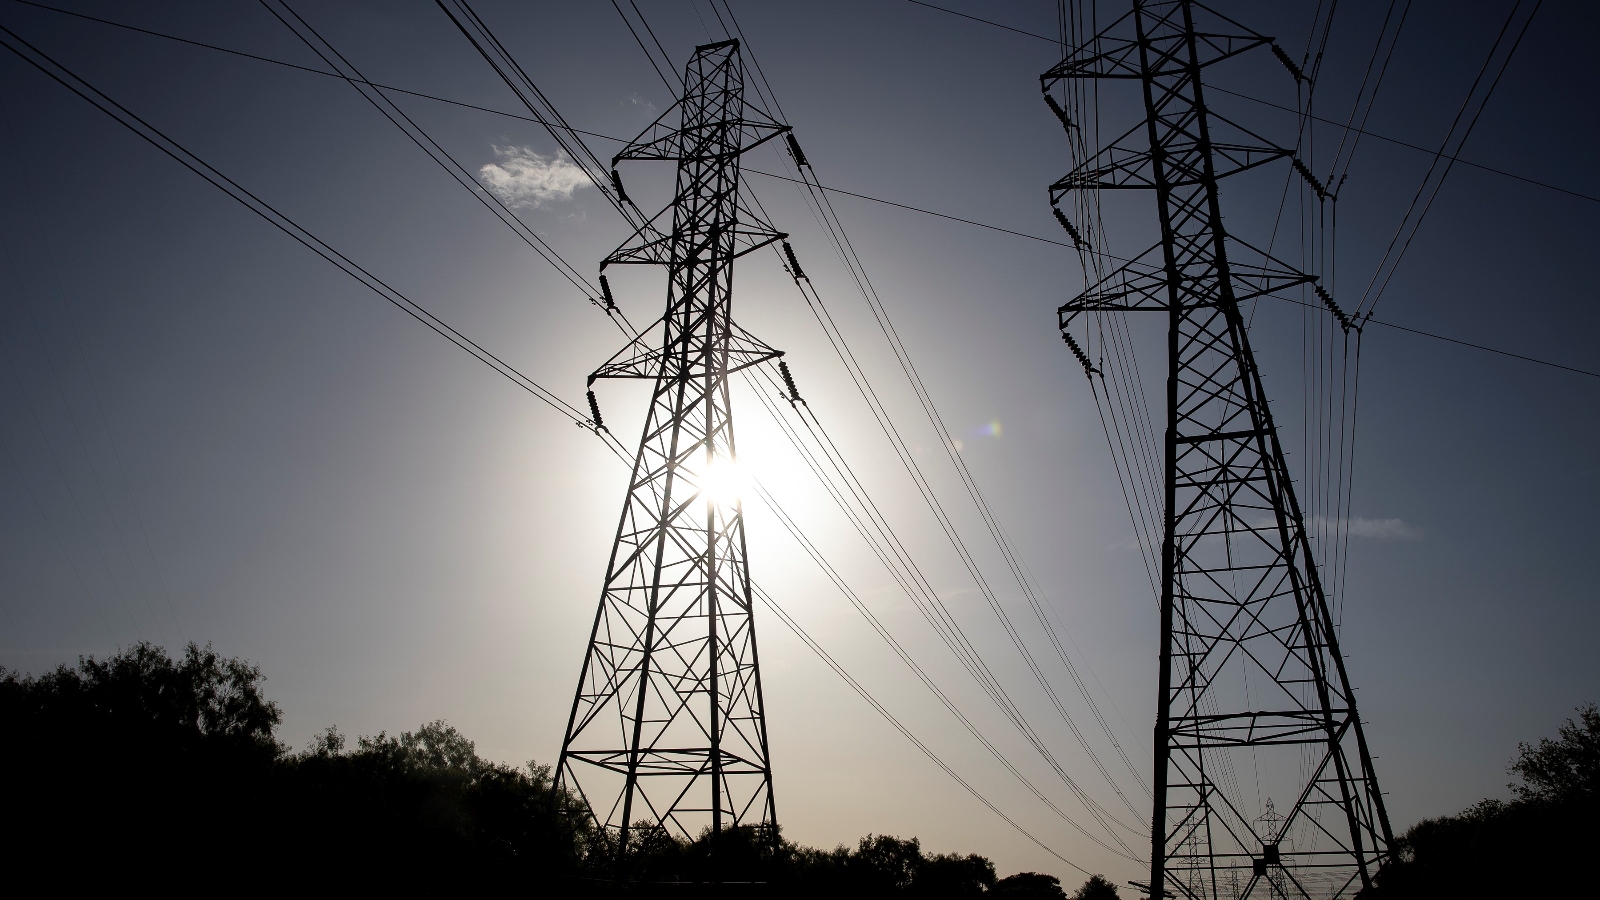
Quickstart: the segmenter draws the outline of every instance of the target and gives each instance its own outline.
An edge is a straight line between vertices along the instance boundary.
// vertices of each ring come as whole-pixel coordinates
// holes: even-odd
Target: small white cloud
[[[487,188],[510,207],[538,207],[550,201],[570,200],[577,188],[593,185],[583,170],[566,159],[560,151],[553,157],[544,156],[527,147],[512,146],[506,147],[493,146],[493,151],[500,162],[483,165],[479,170],[479,176]]]
[[[1381,540],[1418,541],[1422,539],[1423,531],[1397,518],[1381,519],[1371,519],[1356,517],[1348,520],[1348,529],[1351,536]]]
[[[1330,540],[1342,524],[1351,537],[1379,540],[1400,541],[1421,541],[1424,537],[1424,531],[1397,518],[1375,519],[1356,517],[1346,520],[1336,520],[1319,516],[1308,520],[1306,524],[1314,537],[1319,534]]]

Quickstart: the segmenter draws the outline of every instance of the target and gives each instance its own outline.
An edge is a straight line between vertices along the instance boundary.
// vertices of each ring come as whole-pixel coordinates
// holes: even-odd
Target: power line
[[[1522,0],[1518,0],[1509,15],[1440,146],[1385,254],[1354,311],[1360,313],[1363,307],[1370,311],[1383,294],[1453,167],[1453,160],[1447,163],[1436,181],[1432,174],[1453,141],[1456,145],[1456,154],[1465,145],[1538,12],[1543,0],[1536,0],[1511,45],[1460,138],[1455,140],[1455,132],[1477,91],[1478,86],[1498,53],[1501,43],[1522,7]],[[1426,190],[1428,194],[1426,202],[1413,221],[1410,216]],[[1395,243],[1410,228],[1396,253]]]
[[[1083,874],[1089,874],[1088,871],[1065,857],[1025,829],[957,773],[880,703],[824,649],[778,604],[761,588],[752,584],[753,592],[820,658],[827,664],[881,716],[898,730],[943,771],[992,812],[1032,842],[1062,862]]]
[[[16,3],[158,38],[325,77],[347,79],[341,74],[177,36],[25,0],[10,0]],[[576,128],[564,123],[554,126],[542,119],[378,82],[352,79],[381,91],[402,94],[488,114],[559,129],[572,134],[625,144],[626,139]],[[912,205],[820,184],[822,190],[890,206],[1070,249],[1079,249],[1077,245],[1022,232]],[[1538,180],[1456,156],[1443,156],[1445,160],[1599,204],[1599,197]],[[1437,151],[1409,142],[1319,116],[1307,115],[1308,119],[1346,129],[1350,132],[1435,156]],[[1225,94],[1281,111],[1299,114],[1299,110],[1209,84],[1208,91]],[[1054,39],[958,13],[962,16],[1054,43]],[[745,169],[753,174],[799,183],[799,179],[754,169]],[[592,185],[607,194],[605,178],[596,179],[591,175]],[[929,4],[918,4],[941,11],[952,12]]]
[[[382,115],[487,209],[514,231],[520,239],[549,263],[570,283],[588,298],[592,298],[599,292],[585,276],[569,264],[542,238],[528,226],[497,196],[485,188],[477,179],[422,128],[377,89],[372,88],[357,68],[284,0],[277,1],[294,21],[287,19],[267,0],[260,0],[262,6],[277,19],[321,59],[332,68]]]
[[[1347,131],[1439,157],[1438,151],[1338,121],[1304,113],[1300,110],[1256,98],[1246,94],[1207,84],[1206,91],[1226,94],[1283,111],[1304,115],[1309,119],[1336,126]],[[1541,181],[1455,156],[1441,156],[1446,160],[1600,204],[1600,197]],[[1055,44],[1059,44],[1059,39],[1046,36],[916,0],[906,0],[910,3]]]
[[[1060,44],[1059,38],[1051,38],[1032,32],[1020,29],[997,22],[917,0],[907,0],[912,4],[1009,31],[1026,36],[1038,38],[1054,44]]]
[[[1083,738],[1061,704],[1049,682],[1044,679],[1035,662],[1002,609],[998,604],[998,598],[994,596],[981,572],[975,568],[976,562],[967,551],[959,536],[952,530],[953,525],[944,514],[942,507],[930,493],[931,487],[920,477],[921,473],[915,462],[908,456],[906,448],[897,441],[898,433],[894,426],[885,419],[887,412],[880,404],[873,404],[877,394],[869,385],[862,385],[865,373],[851,369],[851,376],[857,380],[857,387],[863,390],[863,396],[868,399],[869,405],[895,446],[897,453],[922,492],[960,556],[993,609],[996,613],[1042,685],[1069,726],[1082,743]],[[930,621],[941,634],[945,634],[945,625],[949,626],[950,634],[946,638],[947,642],[951,642],[951,649],[957,651],[957,657],[969,665],[969,669],[1001,707],[1041,754],[1063,780],[1074,792],[1113,840],[1131,857],[1131,852],[1116,834],[1108,827],[1107,820],[1124,828],[1128,828],[1086,794],[1059,764],[1040,740],[1036,737],[1019,710],[1004,697],[1004,692],[979,658],[965,654],[958,649],[965,640],[960,634],[959,627],[943,608],[935,595],[935,603],[944,615],[933,615]],[[807,192],[821,217],[818,222],[825,227],[836,247],[842,255],[852,275],[863,288],[863,296],[871,307],[881,326],[885,326],[886,311],[874,302],[875,296],[870,293],[870,282],[865,281],[866,277],[865,271],[848,238],[843,232],[843,224],[838,219],[824,195],[818,197],[814,183],[802,182],[806,187]],[[891,338],[891,345],[895,350],[903,368],[909,364],[909,360],[904,357],[904,348],[897,343],[891,327],[884,333]],[[824,331],[835,344],[835,351],[841,351],[839,344],[843,335],[837,335],[829,330],[827,323],[819,316],[819,322],[823,323]],[[820,297],[807,296],[808,303],[815,300],[814,313],[825,309],[821,304]],[[841,359],[846,360],[848,370],[853,356],[846,346],[841,353]],[[805,286],[801,284],[801,275],[796,267],[791,273],[805,294]],[[1007,554],[1009,563],[1011,559],[1010,549],[1002,541],[1001,546],[1002,552]],[[950,437],[941,427],[942,441],[948,444]],[[774,96],[768,101],[776,109],[781,109]],[[1094,758],[1094,750],[1085,743],[1082,747]],[[1113,779],[1110,784],[1120,797],[1122,793]],[[764,83],[765,78],[760,69],[759,63],[755,63],[755,68]],[[930,615],[932,610],[919,605],[925,616]],[[930,413],[936,427],[942,426],[938,418]],[[1033,599],[1027,584],[1022,583],[1023,590]],[[986,508],[980,501],[980,513],[987,513]],[[919,398],[923,400],[926,407],[927,398],[919,392]],[[920,382],[913,378],[913,388],[918,387]],[[767,91],[763,97],[771,94],[770,85],[767,85]],[[1048,623],[1041,617],[1041,624],[1048,628]],[[970,473],[964,473],[964,481],[970,478]],[[748,46],[748,42],[741,33],[740,38]],[[1100,766],[1101,774],[1106,774],[1104,768]],[[985,515],[986,525],[991,520]],[[732,13],[731,6],[728,10],[730,17]],[[975,486],[969,484],[969,491]],[[958,459],[958,470],[961,469]],[[995,533],[991,526],[991,534]],[[1099,766],[1098,758],[1095,765]]]
[[[369,289],[492,368],[520,388],[527,391],[578,426],[593,430],[593,425],[582,411],[565,401],[366,270],[260,198],[231,179],[149,123],[110,98],[76,73],[0,24],[0,44],[27,63],[71,91],[298,242],[350,275]]]
[[[1520,360],[1591,377],[1600,378],[1600,372],[1583,369],[1547,360],[1495,348],[1369,317],[1365,315],[1360,322],[1363,329],[1367,324],[1374,324],[1421,336]],[[1312,309],[1331,315],[1324,306],[1277,295],[1268,295],[1275,299]]]
[[[1037,736],[954,620],[925,575],[811,409],[804,402],[795,407],[800,423],[822,451],[821,455],[844,483],[843,489],[784,418],[759,384],[750,378],[750,386],[767,411],[861,537],[986,695],[1037,750]],[[1046,796],[1011,763],[932,680],[815,549],[809,540],[800,534],[769,493],[757,483],[762,499],[776,512],[803,547],[916,676],[984,747],[1061,819],[1109,852],[1120,853],[1081,825]],[[766,370],[759,371],[780,397],[785,395]],[[854,509],[844,495],[849,494],[861,510]]]
[[[1075,245],[1010,229],[881,198],[870,196],[824,185],[817,183],[816,187],[823,191],[866,200],[922,214],[953,221],[1057,246],[1073,249]],[[802,185],[808,184],[805,180],[749,168],[745,168],[746,172]]]

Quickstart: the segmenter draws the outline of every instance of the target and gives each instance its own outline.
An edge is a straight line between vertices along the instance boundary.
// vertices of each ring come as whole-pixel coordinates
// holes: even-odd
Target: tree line
[[[508,890],[539,896],[817,896],[1063,900],[1069,896],[1055,877],[1026,871],[1001,878],[983,855],[926,853],[916,838],[869,834],[852,846],[816,849],[746,826],[682,841],[655,829],[624,858],[616,858],[575,797],[554,786],[549,765],[514,767],[480,758],[472,741],[441,720],[392,736],[386,733],[349,740],[331,727],[298,752],[277,740],[282,710],[265,696],[260,668],[191,643],[179,658],[145,642],[103,660],[89,658],[34,676],[0,668],[0,762],[5,772],[0,835],[14,880],[67,889],[138,886],[245,893],[303,889]],[[1423,820],[1397,839],[1396,858],[1379,872],[1370,900],[1417,900],[1589,895],[1593,891],[1587,862],[1600,842],[1600,710],[1590,703],[1559,728],[1557,737],[1519,745],[1509,801],[1486,799],[1456,815]],[[1116,900],[1117,888],[1096,874],[1069,895],[1075,900]]]
[[[298,752],[276,738],[282,710],[265,696],[260,668],[191,643],[177,659],[145,642],[103,660],[89,657],[35,676],[0,669],[0,762],[8,773],[1,838],[12,862],[12,877],[65,889],[142,885],[249,893],[298,889],[505,890],[544,896],[706,895],[775,896],[991,897],[1000,900],[1063,900],[1068,896],[1054,876],[1023,872],[999,879],[991,861],[979,855],[926,853],[917,839],[875,834],[830,850],[807,847],[749,827],[679,841],[655,829],[624,859],[615,858],[577,799],[554,785],[549,765],[508,766],[478,757],[473,742],[441,720],[407,732],[348,739],[331,727]],[[1071,895],[1077,900],[1115,900],[1116,888],[1097,875]]]

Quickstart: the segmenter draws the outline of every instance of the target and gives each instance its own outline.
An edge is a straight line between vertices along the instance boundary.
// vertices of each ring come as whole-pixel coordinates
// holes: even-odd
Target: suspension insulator
[[[1312,283],[1313,290],[1335,316],[1346,333],[1357,327],[1350,318],[1334,300],[1328,292],[1319,284]]]
[[[788,401],[792,404],[797,403],[806,403],[799,394],[786,361],[780,359],[778,365],[781,377],[789,393]]]
[[[805,154],[798,143],[792,132],[788,132],[784,135],[787,146],[796,165],[804,167],[810,167],[810,164]]]
[[[627,195],[618,172],[614,167],[610,172],[611,183],[620,201],[625,202],[631,202]]]
[[[782,241],[782,248],[789,263],[792,277],[798,282],[802,278],[809,280],[801,268],[792,247],[787,241]]]
[[[609,432],[604,423],[600,412],[595,394],[591,389],[587,393],[587,399],[593,422],[596,429]]]
[[[1089,246],[1078,230],[1058,207],[1052,206],[1052,212],[1057,220],[1067,232],[1072,239],[1076,247],[1080,249],[1085,249]]]
[[[602,289],[605,304],[604,309],[608,314],[616,309],[616,305],[614,299],[607,277],[602,273],[599,277],[599,282]]]
[[[1045,101],[1053,113],[1058,119],[1066,130],[1070,131],[1076,127],[1070,119],[1065,111],[1051,94],[1047,92],[1043,95]]]
[[[1298,82],[1304,82],[1308,80],[1301,69],[1285,51],[1278,44],[1274,43],[1270,45],[1273,53],[1294,78]]]
[[[1294,168],[1314,190],[1319,199],[1325,199],[1330,196],[1324,185],[1318,180],[1304,163],[1298,157],[1292,157],[1291,161]]]
[[[1063,330],[1061,333],[1064,341],[1085,370],[1087,375],[1091,376],[1101,374],[1100,370],[1093,366],[1089,358],[1069,332]]]

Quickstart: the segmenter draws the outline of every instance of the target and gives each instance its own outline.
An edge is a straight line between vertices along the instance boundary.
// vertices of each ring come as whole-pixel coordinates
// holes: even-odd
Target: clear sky
[[[172,647],[193,639],[262,665],[294,746],[326,726],[361,735],[446,718],[495,760],[551,762],[557,753],[627,474],[594,439],[10,54],[0,59],[0,664],[30,671],[148,639]],[[1508,758],[1600,690],[1596,652],[1600,380],[1374,325],[1365,336],[1342,637],[1396,828],[1504,792]],[[1155,694],[1156,610],[1085,377],[1055,332],[1055,308],[1083,287],[1074,257],[1062,247],[839,195],[833,203],[976,480],[1033,572],[1112,731],[1136,763],[1147,766]],[[0,21],[326,241],[570,402],[623,338],[588,301],[343,82],[2,0]],[[1054,44],[897,0],[794,4],[739,0],[732,8],[823,183],[1059,241],[1043,188],[1066,170],[1062,131],[1038,97],[1037,75],[1059,58]],[[1468,166],[1455,167],[1376,311],[1377,319],[1599,372],[1594,255],[1598,202]],[[790,838],[825,846],[873,832],[920,836],[930,850],[986,853],[1000,868],[1081,877],[1019,836],[936,768],[763,609],[758,615],[779,815]],[[737,319],[786,353],[801,388],[971,639],[1087,792],[1109,805],[1113,796],[1012,649],[777,260],[754,254],[735,274]],[[988,755],[913,676],[758,502],[748,508],[752,574],[895,715],[997,806],[1076,863],[1123,881],[1139,872],[1065,825]],[[1574,1],[1545,2],[1462,154],[1469,160],[1596,198],[1593,10]],[[1082,808],[979,691],[834,507],[750,393],[735,392],[742,456],[910,653],[1037,786],[1079,819]],[[672,102],[611,4],[479,2],[478,12],[574,127],[626,139]],[[1034,621],[849,275],[794,186],[752,173],[747,182],[794,248],[1015,622]],[[467,169],[521,190],[519,214],[571,264],[589,275],[627,230],[594,189],[563,179],[550,137],[528,122],[398,94],[395,100]],[[300,2],[292,4],[373,81],[512,112],[516,101],[432,2]],[[1432,148],[1443,138],[1512,3],[1416,4],[1367,127],[1378,134]],[[1339,201],[1337,281],[1359,294],[1428,165],[1428,154],[1371,138],[1362,143]],[[319,60],[257,3],[59,2],[74,11],[309,67]],[[1302,422],[1305,312],[1263,301],[1251,332],[1280,422]],[[1343,118],[1388,2],[1343,2],[1327,48],[1321,110]],[[720,30],[703,1],[639,0],[675,67]],[[1284,172],[1227,182],[1229,226],[1256,235],[1275,222]],[[1303,48],[1315,3],[1220,3],[1235,19]],[[1292,106],[1294,86],[1266,52],[1216,74],[1218,86]],[[948,7],[1053,36],[1055,3],[945,1]],[[1023,633],[1103,760],[1113,751],[1036,626]],[[617,301],[636,323],[658,316],[665,294],[659,270],[615,275]],[[641,392],[609,382],[599,389],[608,425],[630,442],[644,414]],[[1259,133],[1292,142],[1293,117],[1233,96],[1216,107]],[[1147,198],[1116,206],[1113,252],[1143,250],[1151,216]],[[665,169],[630,163],[629,190],[649,210],[669,200]],[[1160,375],[1159,333],[1136,328],[1142,365]],[[750,155],[750,169],[787,171],[773,146]]]

